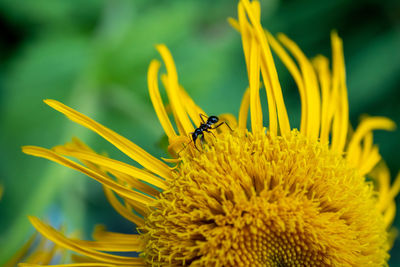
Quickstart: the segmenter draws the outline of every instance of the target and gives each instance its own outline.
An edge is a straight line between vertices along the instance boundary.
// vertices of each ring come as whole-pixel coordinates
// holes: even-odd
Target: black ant
[[[220,120],[217,116],[212,116],[208,117],[202,114],[199,114],[202,122],[199,127],[195,129],[195,131],[191,133],[192,135],[192,140],[189,142],[193,142],[196,149],[199,151],[199,150],[196,145],[196,141],[199,136],[201,141],[204,142],[204,132],[210,133],[215,137],[214,133],[208,130],[214,130],[221,126],[222,124],[226,124],[228,128],[232,131],[233,131],[231,127],[225,121],[220,123],[214,127],[211,126],[215,124]],[[204,118],[207,118],[207,121],[204,120]]]

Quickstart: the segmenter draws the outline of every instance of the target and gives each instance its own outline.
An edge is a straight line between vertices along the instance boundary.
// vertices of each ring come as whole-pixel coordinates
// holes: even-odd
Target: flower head
[[[138,227],[140,234],[118,234],[98,227],[94,234],[95,241],[84,241],[68,238],[34,217],[29,218],[40,233],[59,245],[85,255],[78,261],[97,262],[98,266],[118,265],[141,266],[147,264],[157,265],[232,266],[380,266],[386,263],[392,238],[388,233],[395,214],[394,198],[400,189],[400,175],[390,187],[390,176],[384,164],[376,166],[381,159],[378,149],[373,143],[372,131],[377,129],[392,130],[395,124],[385,117],[366,117],[353,133],[349,133],[348,105],[342,42],[336,33],[332,33],[332,71],[327,58],[319,56],[310,61],[295,43],[281,33],[277,39],[261,27],[259,2],[244,0],[238,4],[238,20],[230,19],[230,24],[241,33],[249,85],[244,94],[237,119],[228,113],[218,116],[220,122],[228,124],[206,123],[207,115],[189,96],[181,86],[171,54],[163,44],[157,46],[168,72],[160,77],[166,90],[174,123],[170,119],[159,91],[158,74],[160,64],[156,59],[151,62],[148,73],[148,86],[152,103],[169,141],[168,149],[173,159],[158,160],[130,141],[80,113],[54,100],[44,101],[69,118],[99,134],[143,167],[143,169],[100,155],[77,139],[51,150],[30,146],[23,149],[25,153],[45,158],[79,171],[102,183],[108,200],[119,213]],[[271,48],[288,69],[298,86],[301,100],[301,124],[298,130],[291,127],[273,58]],[[268,100],[268,126],[263,125],[262,105],[259,94],[262,81]],[[109,252],[141,251],[141,257],[119,256]],[[247,121],[250,109],[251,131],[247,130]],[[82,165],[66,157],[75,157]]]

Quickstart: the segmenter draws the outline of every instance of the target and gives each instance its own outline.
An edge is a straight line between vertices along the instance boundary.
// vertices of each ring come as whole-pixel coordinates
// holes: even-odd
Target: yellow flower
[[[166,90],[174,123],[170,119],[160,95],[158,84],[159,61],[152,60],[148,73],[148,85],[152,103],[169,141],[168,149],[173,159],[158,160],[130,141],[80,113],[54,100],[45,100],[46,103],[72,120],[97,133],[142,166],[143,169],[100,155],[78,140],[51,149],[29,146],[22,148],[25,153],[45,158],[81,172],[103,184],[107,198],[119,213],[138,227],[140,234],[124,234],[109,232],[102,228],[96,228],[93,242],[68,238],[33,216],[29,219],[40,233],[60,246],[85,255],[72,260],[80,262],[73,266],[101,266],[185,265],[202,266],[379,266],[386,264],[393,237],[389,232],[395,213],[395,198],[400,188],[400,174],[391,187],[389,172],[383,163],[377,147],[373,143],[372,131],[377,129],[392,130],[395,126],[391,120],[381,117],[364,118],[354,132],[350,132],[344,61],[341,40],[336,33],[332,33],[332,70],[326,57],[319,56],[310,61],[293,41],[281,33],[276,39],[260,25],[260,2],[243,0],[238,4],[238,19],[229,21],[241,34],[249,84],[240,107],[238,119],[229,114],[219,115],[220,122],[228,122],[216,129],[210,129],[193,142],[190,134],[204,121],[199,114],[206,114],[188,95],[180,85],[172,56],[164,45],[157,46],[168,72],[160,77]],[[301,100],[301,129],[291,128],[272,54],[271,48],[288,69],[298,86]],[[264,128],[260,95],[261,80],[268,99],[268,127]],[[112,252],[140,251],[141,257],[118,256]],[[251,132],[247,130],[247,117],[250,109]],[[81,164],[66,158],[75,157]],[[220,124],[210,123],[211,128]],[[177,163],[173,168],[167,164]]]

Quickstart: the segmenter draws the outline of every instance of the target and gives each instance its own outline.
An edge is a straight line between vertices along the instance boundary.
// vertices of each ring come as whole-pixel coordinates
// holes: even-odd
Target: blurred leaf
[[[390,30],[366,42],[360,43],[357,53],[351,56],[351,60],[347,60],[347,76],[351,109],[357,113],[364,112],[369,112],[369,107],[374,106],[374,103],[382,101],[382,97],[389,94],[398,92],[396,85],[399,81],[397,74],[400,73],[400,55],[399,51],[400,43],[400,36],[398,32],[394,30]]]

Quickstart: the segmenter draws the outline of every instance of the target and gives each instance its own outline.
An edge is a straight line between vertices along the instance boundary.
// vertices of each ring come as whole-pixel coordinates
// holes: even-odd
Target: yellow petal
[[[393,200],[399,194],[400,188],[400,172],[399,172],[391,186],[388,197]]]
[[[119,172],[115,170],[104,168],[103,175],[109,177],[105,172],[111,173],[110,174],[114,177],[115,177],[118,182],[118,183],[122,184],[127,183],[131,189],[137,190],[142,193],[144,193],[151,196],[152,197],[157,198],[161,192],[154,187],[142,182],[135,178],[124,173]]]
[[[250,102],[250,90],[251,89],[247,88],[242,98],[242,100],[239,111],[239,124],[238,128],[243,130],[247,128],[247,123],[248,113]]]
[[[188,135],[194,129],[185,111],[185,110],[180,93],[180,91],[176,69],[172,56],[170,52],[166,46],[161,44],[156,46],[156,48],[159,52],[163,60],[167,70],[168,75],[167,76],[167,88],[166,88],[171,107],[175,111],[174,114],[176,117],[176,121],[179,121],[181,123],[184,132],[180,133],[184,135]]]
[[[363,147],[359,163],[360,164],[365,161],[370,153],[373,146],[373,135],[371,131],[370,133],[366,134],[364,139],[363,140]]]
[[[376,165],[381,159],[381,154],[380,156],[379,150],[377,146],[374,146],[371,150],[367,158],[358,166],[359,172],[362,176],[363,176],[369,173]]]
[[[249,70],[250,68],[250,51],[252,35],[251,30],[251,26],[250,26],[246,17],[245,11],[242,3],[239,3],[238,8],[238,19],[242,40],[242,44],[245,61],[247,69],[248,79],[250,76]]]
[[[55,255],[56,249],[57,251],[57,246],[53,245],[51,247],[45,248],[43,247],[39,249],[35,249],[35,250],[26,260],[27,262],[32,263],[39,263],[45,265],[49,264]]]
[[[128,241],[130,242],[121,242],[117,240],[115,241],[97,241],[77,240],[73,240],[76,244],[82,247],[99,251],[118,252],[136,252],[141,250],[142,245],[140,240],[139,239],[139,235],[130,235],[132,236],[131,240]]]
[[[156,190],[154,187],[142,182],[142,181],[128,174],[120,172],[114,168],[109,168],[104,165],[98,165],[91,162],[82,158],[78,158],[79,162],[80,161],[90,169],[101,174],[101,175],[109,177],[107,173],[109,173],[117,179],[121,183],[120,181],[127,183],[130,187],[140,191],[149,195],[155,197],[159,195],[160,191]],[[98,154],[77,138],[73,138],[72,142],[64,144],[63,146],[57,146],[52,148],[53,151],[60,154],[72,156],[67,153],[71,152],[80,152],[89,153],[89,155],[93,155],[94,157],[98,156],[101,158],[105,157]],[[158,177],[153,177],[158,179]],[[137,170],[144,171],[139,169]],[[151,173],[146,172],[147,174]]]
[[[378,201],[377,205],[378,209],[382,212],[384,212],[388,202],[391,200],[387,198],[390,187],[390,172],[384,161],[383,161],[377,165],[373,171],[369,174],[371,178],[375,180],[377,185],[378,193]]]
[[[270,82],[275,99],[277,107],[280,130],[282,135],[288,135],[291,131],[288,117],[285,104],[284,103],[281,87],[279,81],[278,75],[276,70],[275,65],[269,45],[259,20],[260,15],[254,13],[252,6],[248,0],[241,1],[252,24],[254,28],[254,33],[256,37],[259,42],[261,50],[261,64],[264,64],[265,68],[268,73],[268,79]],[[243,36],[243,33],[241,28],[241,32]]]
[[[332,134],[332,143],[331,148],[335,151],[342,153],[346,142],[349,120],[349,111],[347,93],[347,89],[345,77],[345,70],[343,50],[342,40],[338,36],[336,32],[332,32],[331,36],[332,48],[332,60],[333,68],[332,77],[333,97],[332,102],[335,104],[333,125]]]
[[[37,233],[34,233],[21,248],[5,263],[4,267],[14,267],[27,253],[31,247],[31,246],[35,240]]]
[[[355,162],[356,153],[362,139],[369,133],[374,130],[394,130],[396,124],[391,120],[387,118],[383,117],[369,117],[361,121],[350,141],[348,146],[347,153],[347,159],[351,162]]]
[[[252,132],[257,134],[261,132],[263,127],[262,114],[259,91],[260,85],[259,74],[260,76],[260,67],[259,56],[260,50],[258,45],[255,39],[253,37],[251,44],[250,67],[249,73],[250,73],[249,81],[250,91],[250,114],[251,120]]]
[[[268,31],[264,31],[268,39],[269,43],[274,51],[288,70],[294,79],[298,88],[301,100],[301,115],[300,132],[305,132],[305,126],[307,123],[307,113],[308,115],[307,106],[307,99],[302,77],[298,68],[293,60],[275,38]],[[268,97],[268,103],[270,106],[270,100]],[[267,95],[272,94],[267,91]]]
[[[143,262],[141,258],[137,258],[120,256],[99,252],[90,248],[82,247],[74,240],[67,238],[62,234],[51,227],[45,224],[35,217],[30,216],[29,219],[33,226],[44,236],[58,245],[95,259],[102,261],[102,262],[116,264],[127,266],[140,266]]]
[[[42,266],[61,267],[116,267],[119,265],[100,263],[96,263],[91,262],[87,263],[80,263],[66,264],[48,265],[35,264],[25,263],[19,263],[18,266],[21,267],[38,267]],[[142,265],[138,264],[137,264],[133,266],[147,266],[144,264]]]
[[[115,160],[93,153],[68,149],[63,146],[58,146],[53,149],[56,153],[59,153],[64,155],[76,157],[76,158],[91,162],[97,165],[102,167],[120,172],[141,180],[145,181],[161,189],[165,190],[167,187],[166,182],[160,178],[155,176],[148,172],[144,170],[139,169],[131,165]]]
[[[320,121],[320,93],[315,72],[310,61],[307,58],[295,42],[294,42],[285,35],[283,34],[279,34],[278,38],[287,48],[293,55],[297,61],[300,66],[302,77],[303,82],[305,98],[306,102],[301,104],[307,109],[306,114],[307,118],[303,134],[307,135],[311,140],[315,140],[319,137]]]
[[[176,158],[171,158],[173,159],[169,158],[165,158],[161,157],[162,160],[169,163],[173,163],[175,164],[180,162],[181,160],[182,159]],[[176,167],[173,167],[174,170]]]
[[[260,48],[256,40],[254,35],[251,30],[250,26],[245,15],[244,9],[240,3],[239,5],[239,22],[242,35],[242,39],[243,49],[245,57],[247,68],[249,82],[250,94],[250,114],[252,131],[255,133],[260,133],[263,127],[262,114],[259,92],[260,84],[260,77],[259,79],[260,71]]]
[[[237,20],[231,17],[227,17],[229,18],[227,20],[230,25],[236,30],[240,32],[240,26]]]
[[[321,110],[321,120],[320,139],[321,143],[325,144],[329,144],[329,137],[331,122],[333,116],[330,112],[330,106],[332,101],[331,96],[331,74],[329,68],[329,61],[326,57],[319,55],[313,61],[314,66],[318,75],[319,82],[320,84],[322,97]]]
[[[229,113],[223,113],[225,114],[220,114],[219,117],[220,121],[223,121],[227,123],[231,129],[233,129],[237,128],[238,124],[237,120],[235,116]],[[220,129],[224,131],[229,130],[228,128],[227,130],[225,126],[224,129]]]
[[[187,113],[194,124],[194,125],[199,126],[202,121],[200,115],[201,114],[207,117],[208,117],[206,113],[198,106],[196,105],[192,99],[182,87],[180,87],[180,94],[183,100],[183,104]]]
[[[122,205],[111,190],[104,186],[103,187],[107,199],[115,210],[122,216],[126,219],[132,222],[138,226],[143,226],[144,224],[144,220],[132,212]]]
[[[66,158],[61,156],[54,152],[50,150],[38,147],[30,146],[23,147],[23,152],[27,154],[48,159],[62,165],[81,172],[94,179],[106,186],[115,191],[122,196],[126,198],[137,202],[146,205],[150,204],[154,199],[135,191],[129,189],[115,182],[114,181],[76,163]]]
[[[53,108],[67,116],[71,120],[95,132],[104,138],[115,146],[127,155],[147,169],[157,174],[162,177],[167,179],[171,177],[170,171],[167,165],[152,156],[141,148],[130,141],[98,123],[84,115],[78,112],[73,109],[68,107],[57,101],[53,100],[45,100],[44,102]]]
[[[161,98],[158,85],[158,72],[160,67],[160,63],[156,60],[152,60],[150,64],[148,71],[148,85],[150,97],[153,104],[154,109],[165,132],[168,137],[171,138],[175,137],[176,135],[175,131],[168,116]]]
[[[121,240],[121,242],[129,242],[130,239],[131,241],[131,234],[127,234],[121,233],[111,232],[107,231],[105,226],[101,224],[99,224],[94,227],[94,230],[92,234],[93,239],[99,241],[116,241]]]
[[[166,104],[166,109],[169,114],[171,111],[174,118],[175,123],[178,129],[179,135],[177,136],[188,136],[185,134],[185,130],[182,123],[179,119],[178,114],[177,116],[177,111],[176,109],[172,107],[171,103]],[[161,76],[161,80],[163,85],[167,92],[168,98],[170,99],[170,96],[169,96],[171,88],[170,90],[170,86],[171,87],[169,83],[168,77],[166,74],[162,74]],[[171,139],[175,139],[176,138],[172,138],[168,141],[171,141]],[[169,100],[170,102],[172,101],[171,100]]]
[[[264,82],[265,87],[267,96],[268,109],[269,117],[269,131],[271,135],[277,135],[277,127],[278,129],[275,99],[273,94],[272,87],[268,74],[266,65],[261,63],[261,71]],[[243,129],[247,127],[247,122],[248,108],[249,104],[246,99],[247,95],[247,90],[243,96],[242,103],[239,114],[239,129]],[[243,39],[249,39],[251,35],[249,29],[245,35],[243,32],[242,34],[240,25],[238,21],[230,17],[228,20],[232,27],[241,32],[243,44],[246,63],[248,65],[247,51],[250,48],[246,47],[248,41]],[[242,24],[247,25],[242,27],[244,30],[249,28],[248,23],[244,15],[244,11],[242,7],[239,8],[239,17],[241,17]]]
[[[395,202],[392,202],[385,211],[383,215],[384,222],[386,227],[390,227],[392,225],[394,218],[396,214],[396,207]]]

